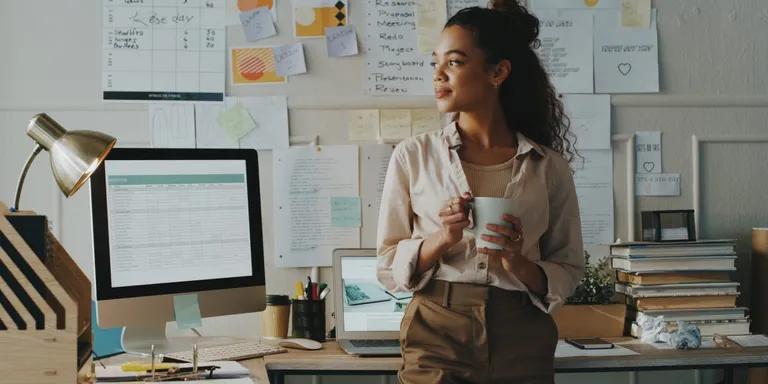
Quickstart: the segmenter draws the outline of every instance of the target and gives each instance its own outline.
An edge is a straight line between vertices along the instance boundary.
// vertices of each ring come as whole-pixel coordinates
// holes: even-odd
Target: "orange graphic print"
[[[238,9],[242,12],[246,12],[260,7],[267,6],[271,11],[274,5],[274,0],[238,0],[237,3]]]
[[[347,25],[347,12],[346,1],[340,0],[335,1],[329,0],[323,0],[316,6],[308,6],[304,5],[294,8],[294,25],[296,37],[323,37],[325,34],[325,28]]]
[[[232,48],[232,75],[234,84],[253,84],[276,83],[281,83],[285,82],[285,77],[276,74],[276,68],[273,53],[271,48]]]

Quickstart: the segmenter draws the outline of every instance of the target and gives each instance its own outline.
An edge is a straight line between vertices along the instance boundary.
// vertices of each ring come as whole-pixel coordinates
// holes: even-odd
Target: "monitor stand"
[[[177,337],[166,337],[165,324],[164,325],[137,327],[124,327],[122,337],[122,346],[124,351],[128,353],[141,354],[150,354],[152,345],[155,345],[155,354],[164,354],[174,352],[191,351],[195,343],[199,348],[231,344],[244,341],[241,339],[229,337],[199,336]]]

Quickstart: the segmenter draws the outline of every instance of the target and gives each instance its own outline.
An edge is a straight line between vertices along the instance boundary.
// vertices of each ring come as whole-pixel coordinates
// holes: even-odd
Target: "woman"
[[[439,111],[455,113],[454,121],[441,131],[409,138],[396,147],[388,168],[381,205],[378,238],[378,278],[387,289],[416,292],[401,321],[401,341],[404,363],[397,376],[403,383],[467,382],[482,383],[554,383],[553,362],[558,330],[549,314],[571,294],[583,274],[583,253],[578,206],[569,162],[573,155],[568,138],[569,121],[533,49],[538,42],[538,20],[514,1],[492,1],[491,8],[466,8],[455,15],[446,24],[433,56],[435,97]],[[503,215],[501,225],[489,225],[484,239],[502,246],[503,250],[476,249],[474,237],[463,232],[470,225],[468,203],[476,196],[505,197],[524,204],[518,217]]]

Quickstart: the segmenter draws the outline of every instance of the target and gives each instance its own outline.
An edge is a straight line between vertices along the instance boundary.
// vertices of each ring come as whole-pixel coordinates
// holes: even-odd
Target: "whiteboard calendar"
[[[103,0],[103,100],[108,101],[222,101],[225,87],[225,0]]]

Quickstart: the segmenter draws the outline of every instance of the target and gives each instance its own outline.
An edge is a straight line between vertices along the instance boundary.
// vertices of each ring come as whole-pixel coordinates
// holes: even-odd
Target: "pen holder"
[[[308,338],[320,342],[325,342],[325,300],[294,300],[292,302],[292,336],[299,338]]]

